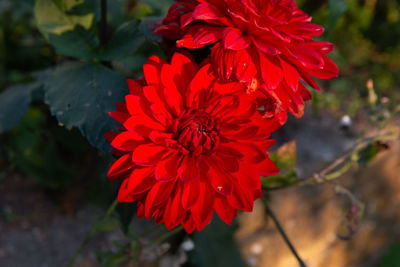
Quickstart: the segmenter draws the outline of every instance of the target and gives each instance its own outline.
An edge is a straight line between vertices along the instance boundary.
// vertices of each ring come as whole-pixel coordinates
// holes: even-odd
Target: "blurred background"
[[[86,57],[75,54],[80,41],[74,36],[58,40],[37,25],[39,0],[0,0],[0,118],[3,122],[0,126],[0,266],[65,266],[95,225],[97,233],[76,260],[77,266],[297,266],[297,262],[286,246],[267,214],[261,201],[256,202],[254,213],[241,213],[233,226],[227,227],[216,220],[200,234],[186,236],[182,232],[146,250],[137,250],[130,238],[130,227],[141,233],[153,227],[153,222],[134,218],[135,205],[118,205],[116,216],[99,221],[116,195],[118,184],[107,181],[106,172],[112,157],[92,146],[93,140],[83,136],[76,127],[67,127],[51,114],[55,115],[43,99],[43,81],[50,69],[64,61],[74,58],[82,61]],[[297,0],[297,4],[313,17],[313,22],[324,26],[326,31],[320,39],[335,43],[335,51],[330,57],[339,65],[340,77],[329,81],[318,81],[324,92],[313,94],[313,100],[308,104],[305,116],[300,119],[290,118],[288,123],[273,136],[278,141],[272,156],[285,172],[275,179],[274,186],[284,186],[296,179],[312,176],[333,162],[363,138],[400,125],[400,0]],[[308,266],[400,266],[400,141],[372,144],[358,154],[357,164],[333,182],[268,191],[267,195],[270,204],[297,250]],[[109,0],[107,14],[110,32],[118,32],[121,24],[128,21],[143,20],[138,29],[142,31],[143,39],[126,40],[128,47],[117,46],[120,52],[129,51],[129,55],[115,56],[109,53],[105,61],[124,77],[138,78],[146,58],[152,54],[163,55],[161,50],[144,26],[165,14],[172,1],[138,0]],[[93,14],[95,23],[100,23],[100,0],[76,0],[86,5],[78,14]],[[14,107],[11,116],[7,108],[10,104]]]

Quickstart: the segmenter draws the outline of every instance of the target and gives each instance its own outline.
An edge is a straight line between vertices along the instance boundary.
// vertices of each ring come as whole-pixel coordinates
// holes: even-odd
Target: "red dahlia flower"
[[[170,64],[157,57],[150,57],[143,69],[146,85],[142,86],[133,80],[127,80],[131,93],[125,97],[126,103],[117,104],[117,111],[109,114],[122,125],[121,132],[109,135],[115,154],[120,156],[112,165],[108,173],[109,179],[124,179],[118,194],[118,201],[123,202],[138,201],[138,217],[155,218],[156,224],[165,223],[168,230],[181,224],[189,234],[196,229],[201,231],[210,221],[214,210],[225,223],[230,224],[238,209],[251,212],[254,200],[261,196],[261,176],[275,175],[279,170],[269,158],[266,151],[274,142],[267,137],[280,126],[274,119],[266,120],[261,115],[251,95],[244,93],[243,84],[230,82],[222,83],[213,74],[209,63],[199,69],[187,56],[176,52]]]
[[[310,75],[322,79],[329,79],[338,76],[338,70],[334,62],[324,55],[334,50],[331,43],[313,41],[313,37],[321,35],[324,31],[321,26],[310,23],[311,17],[299,10],[293,0],[177,0],[170,10],[162,25],[156,32],[170,39],[182,37],[177,42],[177,46],[193,49],[214,44],[211,55],[211,60],[213,67],[219,76],[227,80],[235,79],[245,83],[250,90],[261,88],[264,92],[268,101],[277,99],[277,105],[284,110],[288,110],[296,116],[301,116],[303,112],[304,101],[310,99],[310,94],[300,81],[318,90],[318,86]],[[194,7],[193,1],[197,3]]]

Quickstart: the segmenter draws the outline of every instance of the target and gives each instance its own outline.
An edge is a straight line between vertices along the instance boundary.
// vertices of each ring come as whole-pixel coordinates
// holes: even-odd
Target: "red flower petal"
[[[195,9],[192,15],[193,18],[197,20],[216,20],[223,16],[215,7],[209,4],[205,3],[200,3]]]
[[[125,123],[126,120],[130,117],[128,113],[122,112],[116,111],[118,112],[109,112],[109,115],[119,123],[121,124]]]
[[[132,156],[132,161],[137,164],[143,166],[151,166],[156,164],[165,153],[166,152],[166,148],[162,146],[157,145],[150,143],[140,145],[133,151]]]
[[[136,135],[144,136],[148,136],[151,132],[152,131],[156,130],[161,131],[165,130],[164,126],[154,120],[153,119],[143,115],[142,116],[138,115],[136,116],[132,116],[124,123],[124,127],[129,131]]]
[[[191,209],[192,215],[195,221],[200,225],[211,220],[212,213],[213,211],[214,210],[209,207],[213,207],[214,203],[215,196],[214,192],[210,186],[203,182],[200,182],[199,188],[200,190],[199,197],[196,203]]]
[[[132,159],[130,154],[126,154],[122,156],[112,164],[108,173],[108,176],[110,180],[114,180],[116,177],[116,176],[128,171],[135,167],[134,163],[133,165],[132,163]]]
[[[279,169],[278,168],[272,160],[268,158],[267,158],[262,162],[260,162],[257,166],[257,168],[262,176],[271,176],[276,175],[279,173]]]
[[[190,55],[191,54],[185,53],[187,54],[179,53],[175,53],[171,60],[171,68],[169,68],[171,71],[170,75],[173,77],[173,81],[180,93],[184,96],[184,93],[187,89],[187,87],[190,83],[197,72],[197,66],[193,64],[193,60]],[[169,83],[165,83],[166,86]]]
[[[181,201],[182,206],[185,210],[189,210],[195,204],[199,197],[200,189],[199,179],[196,179],[191,182],[187,183],[184,184],[184,187],[182,197],[182,203]]]
[[[186,156],[185,156],[179,168],[178,169],[178,175],[181,180],[186,183],[190,182],[198,178],[199,176],[199,170],[197,166],[196,158],[194,156],[188,155]]]
[[[240,171],[236,174],[234,175],[236,176],[239,183],[242,187],[253,190],[261,188],[261,178],[257,169],[257,172],[254,167],[252,169],[252,165],[242,162],[240,165]]]
[[[209,179],[214,190],[220,194],[227,196],[231,194],[232,190],[232,179],[231,181],[232,176],[226,174],[222,171],[216,166],[211,166],[208,172],[208,179]]]
[[[231,147],[242,152],[245,160],[251,163],[258,163],[266,159],[265,151],[262,151],[256,146],[252,143],[248,142],[249,143],[240,142],[237,142],[228,144]]]
[[[143,67],[143,71],[145,78],[146,76],[146,81],[148,85],[160,85],[161,83],[161,77],[160,72],[161,68],[166,62],[160,58],[156,56],[151,56],[147,61],[147,62]]]
[[[284,60],[283,61],[280,57],[280,61],[284,75],[285,80],[290,88],[291,88],[295,91],[297,90],[299,83],[299,74],[295,67],[289,63]]]
[[[199,44],[194,41],[193,35],[189,34],[185,34],[180,40],[176,41],[176,45],[178,48],[183,47],[190,49],[196,49],[204,47],[207,44]]]
[[[122,183],[119,189],[118,195],[117,198],[118,202],[130,202],[134,201],[134,198],[132,194],[131,195],[129,190],[128,192],[128,179],[125,179]]]
[[[179,165],[182,158],[181,154],[175,153],[170,155],[163,160],[159,161],[156,166],[155,172],[155,176],[156,180],[162,182],[166,182],[176,178],[177,174],[177,169]]]
[[[115,137],[111,143],[112,146],[122,151],[132,151],[139,145],[144,143],[145,141],[143,137],[133,134],[130,132],[125,131],[119,134]]]
[[[144,207],[144,212],[145,216],[147,219],[151,218],[159,207],[161,205],[167,200],[171,193],[176,183],[172,182],[167,182],[165,183],[156,183],[147,194]]]
[[[151,188],[156,182],[154,178],[154,168],[150,167],[136,167],[131,173],[130,177],[126,179],[127,181],[126,194],[139,194],[145,192]]]
[[[186,232],[189,234],[193,233],[196,227],[195,223],[193,219],[190,215],[190,213],[188,213],[188,214],[184,220],[182,221],[182,225]]]
[[[277,55],[281,53],[279,50],[279,43],[271,38],[264,37],[262,38],[258,37],[254,37],[253,40],[253,41],[257,48],[263,52],[264,53],[272,55]]]
[[[171,194],[171,196],[168,201],[165,212],[164,213],[163,220],[165,223],[167,229],[170,230],[178,225],[184,218],[186,213],[181,204],[182,191],[183,187],[180,183],[177,183],[176,186]]]
[[[186,97],[186,106],[188,107],[192,107],[195,101],[195,97],[198,96],[199,92],[204,89],[209,89],[211,85],[215,82],[216,77],[214,75],[210,75],[211,71],[211,67],[210,65],[206,65],[201,68],[193,78],[190,83],[190,90],[187,92]]]
[[[127,82],[130,93],[137,96],[141,96],[142,94],[142,92],[140,84],[135,81],[131,79],[127,79]]]
[[[236,183],[233,183],[232,191],[231,195],[228,196],[227,199],[231,206],[237,209],[240,209],[249,212],[251,212],[253,208],[253,200],[252,193],[251,191],[245,190]]]
[[[250,43],[250,38],[242,35],[242,33],[238,30],[231,28],[225,28],[224,32],[223,33],[223,39],[224,47],[227,49],[236,50],[240,50],[244,49],[248,47]]]
[[[324,61],[324,65],[323,69],[321,69],[309,70],[309,73],[318,78],[323,79],[330,79],[338,76],[339,75],[339,71],[336,65],[332,60],[327,57],[323,57]]]
[[[278,87],[283,77],[283,73],[280,64],[281,63],[274,58],[263,53],[259,53],[260,59],[261,70],[263,79],[265,82],[267,87],[272,90]]]
[[[216,212],[221,219],[221,220],[225,222],[226,224],[231,225],[233,219],[236,215],[236,210],[230,206],[230,205],[226,199],[221,197],[216,197],[215,200],[214,204],[214,208]]]

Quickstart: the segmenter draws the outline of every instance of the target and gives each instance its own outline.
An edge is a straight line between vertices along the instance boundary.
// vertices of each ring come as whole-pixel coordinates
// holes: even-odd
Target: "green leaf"
[[[287,185],[293,182],[297,179],[297,174],[295,169],[297,164],[297,156],[296,141],[292,141],[283,145],[276,151],[269,154],[272,161],[276,163],[280,171],[279,175],[264,177],[262,179],[262,183],[265,188],[278,186],[282,186]]]
[[[149,57],[155,55],[164,58],[164,53],[158,44],[150,40],[146,40],[136,51],[133,55],[127,56],[119,60],[112,61],[112,66],[116,69],[124,73],[138,77],[143,76],[143,66],[147,61]]]
[[[61,55],[73,57],[79,59],[91,60],[97,57],[97,53],[94,51],[98,48],[99,43],[95,29],[86,30],[80,26],[77,26],[73,31],[69,31],[64,33],[60,35],[54,34],[48,34],[48,40],[51,45],[53,45],[57,53]]]
[[[229,226],[224,223],[218,218],[214,217],[210,225],[209,225],[200,233],[195,233],[193,236],[193,240],[195,244],[195,249],[189,255],[189,259],[191,264],[196,267],[207,267],[211,266],[216,267],[244,267],[245,265],[237,245],[236,244],[233,237],[235,225]]]
[[[360,165],[365,166],[369,164],[378,154],[380,152],[383,150],[387,149],[387,145],[379,141],[375,141],[375,142],[369,144],[356,155],[355,158]]]
[[[45,81],[45,100],[50,106],[51,113],[56,116],[59,122],[63,124],[68,128],[77,127],[92,145],[104,151],[109,151],[110,147],[103,134],[110,131],[115,130],[118,125],[109,115],[108,112],[115,111],[115,102],[121,102],[128,91],[125,79],[122,75],[100,65],[89,63],[76,62],[72,63],[66,63],[58,67],[53,73],[49,79]]]
[[[119,60],[131,55],[144,43],[145,39],[144,35],[139,31],[139,23],[136,21],[130,21],[121,25],[115,32],[111,38],[109,42],[103,51],[99,54],[99,58],[103,60],[110,61]]]
[[[66,32],[60,35],[52,34],[48,34],[48,40],[55,48],[57,53],[66,56],[82,59],[100,61],[114,61],[123,59],[135,53],[136,50],[145,42],[146,38],[139,30],[139,23],[136,21],[130,21],[121,25],[114,33],[105,47],[99,47],[99,43],[96,31],[93,29],[87,30],[78,25],[73,31]]]
[[[106,216],[97,221],[94,225],[94,229],[98,231],[107,232],[116,230],[120,225],[118,218],[111,216]]]
[[[45,35],[52,33],[53,34],[61,34],[65,32],[73,30],[77,25],[79,25],[86,29],[91,28],[94,18],[94,14],[90,13],[82,15],[76,15],[66,13],[73,8],[85,2],[82,0],[36,0],[34,10],[37,23],[39,30]]]
[[[0,132],[9,130],[22,119],[25,115],[28,109],[31,102],[33,92],[41,88],[41,83],[32,83],[30,84],[25,84],[13,86],[9,88],[0,94]]]

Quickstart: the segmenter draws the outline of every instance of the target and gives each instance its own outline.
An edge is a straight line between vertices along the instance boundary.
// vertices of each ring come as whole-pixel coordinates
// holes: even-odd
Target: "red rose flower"
[[[211,62],[218,75],[227,80],[235,79],[245,83],[249,90],[262,89],[268,99],[276,99],[280,109],[287,110],[297,116],[301,116],[303,112],[304,102],[312,97],[300,81],[318,90],[320,89],[311,76],[323,79],[329,79],[338,76],[338,70],[334,62],[324,55],[334,50],[331,43],[313,41],[313,37],[321,35],[324,31],[321,26],[310,23],[311,17],[299,10],[293,0],[179,0],[171,8],[161,27],[155,31],[170,39],[182,37],[177,42],[177,46],[192,49],[214,44],[211,55]],[[195,7],[192,2],[198,2]]]
[[[164,223],[169,230],[181,224],[189,234],[196,229],[200,231],[210,222],[214,210],[225,223],[230,224],[238,209],[251,212],[254,200],[261,196],[261,176],[275,175],[279,170],[268,157],[267,150],[274,142],[266,138],[280,126],[275,119],[267,120],[262,117],[252,95],[244,93],[243,83],[222,82],[212,73],[210,63],[200,68],[188,57],[179,53],[175,53],[170,64],[157,57],[151,56],[143,68],[146,85],[143,86],[132,80],[127,80],[131,93],[125,97],[126,103],[117,104],[117,111],[109,114],[122,125],[121,132],[108,135],[116,155],[120,156],[112,165],[108,174],[110,180],[123,179],[118,195],[118,201],[123,202],[138,201],[138,217],[154,218],[156,223]]]

